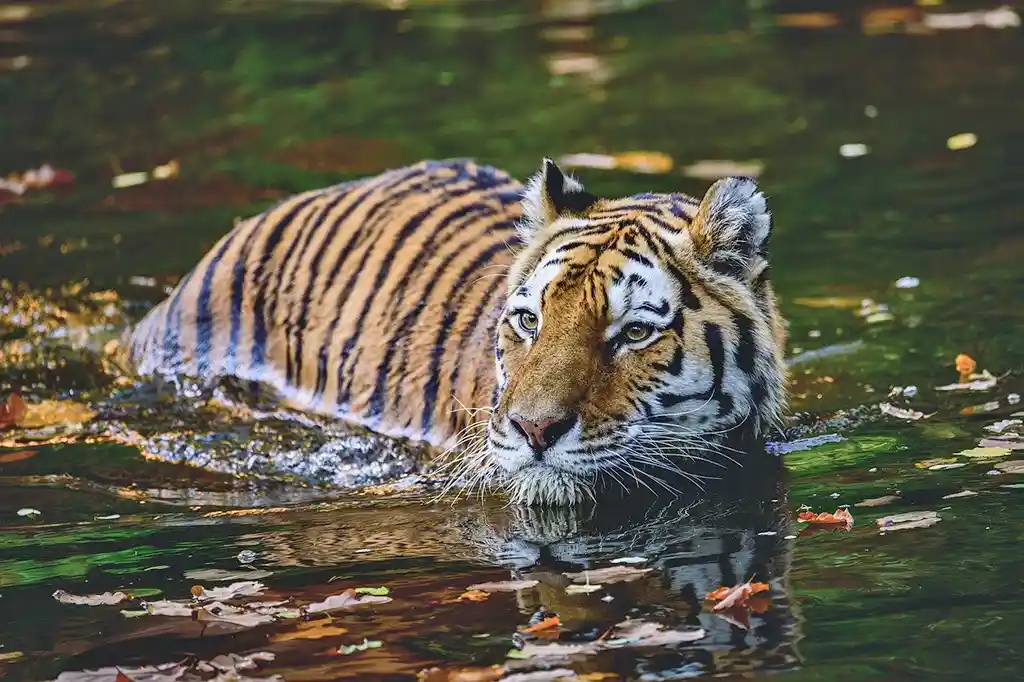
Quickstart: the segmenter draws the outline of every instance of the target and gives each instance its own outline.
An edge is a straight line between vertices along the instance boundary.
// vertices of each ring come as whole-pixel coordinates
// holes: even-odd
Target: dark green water
[[[867,3],[673,2],[188,2],[0,2],[0,176],[50,163],[76,174],[67,192],[28,191],[20,202],[0,204],[0,399],[19,389],[41,423],[0,433],[0,678],[114,680],[117,665],[133,680],[152,680],[139,667],[185,662],[160,679],[213,678],[198,663],[227,653],[276,655],[239,675],[288,679],[414,679],[423,668],[508,664],[522,669],[567,668],[563,679],[669,679],[716,674],[729,679],[776,670],[792,681],[1020,679],[1024,597],[1018,554],[1024,535],[1024,476],[1000,472],[1024,450],[987,458],[957,456],[955,469],[914,466],[971,449],[1024,406],[1012,398],[1024,390],[1024,165],[1024,41],[1019,27],[929,31],[923,10],[904,10],[912,25],[884,33]],[[672,190],[700,194],[711,180],[682,170],[704,159],[756,163],[775,215],[773,273],[791,329],[791,353],[859,341],[853,351],[793,366],[794,412],[857,411],[820,429],[842,439],[785,455],[789,476],[743,502],[602,509],[599,513],[505,509],[491,502],[432,503],[419,487],[364,491],[316,489],[311,482],[376,483],[416,469],[415,452],[379,441],[226,412],[198,402],[168,406],[121,385],[101,346],[194,263],[233,222],[285,194],[429,157],[471,156],[524,177],[546,156],[633,151],[668,153],[673,169],[655,174],[580,168],[589,189],[608,194]],[[332,613],[334,632],[317,639],[292,619],[250,627],[171,616],[125,617],[145,600],[188,599],[192,585],[223,586],[195,570],[239,570],[242,550],[254,551],[266,601],[315,602],[350,587],[389,587],[392,601]],[[622,646],[560,658],[507,659],[514,634],[540,606],[558,613],[565,630],[586,641],[627,617],[706,630],[705,638],[680,646]],[[700,607],[705,593],[752,576],[771,581],[770,605],[744,628]],[[649,574],[586,594],[566,595],[567,573],[598,568],[626,555],[646,557]],[[900,498],[882,507],[853,507],[853,530],[810,534],[794,519],[801,505],[824,512],[888,494]],[[958,378],[952,362],[963,352],[1000,379],[984,391],[935,391]],[[444,603],[475,583],[509,579],[510,571],[540,583],[479,602]],[[779,29],[781,12],[841,7],[840,28]],[[874,521],[890,513],[937,511],[938,524],[881,534]],[[175,159],[178,178],[112,189],[115,174],[150,169]],[[80,596],[120,590],[138,598],[109,606],[68,605],[51,596],[58,588]],[[877,404],[886,401],[931,415],[916,422],[880,415]],[[89,405],[96,416],[79,427],[68,426],[68,404]],[[889,307],[882,319],[856,315],[866,297]],[[290,473],[293,486],[255,482],[260,473]],[[946,140],[967,132],[977,136],[969,148],[950,150]],[[839,151],[846,144],[867,144],[868,154],[847,159]],[[945,13],[986,6],[968,1],[928,9]],[[891,387],[910,385],[917,395],[887,399]],[[382,646],[339,655],[365,638]],[[918,287],[897,288],[896,280],[919,277]],[[217,473],[182,465],[180,461],[215,465]],[[270,513],[222,514],[265,506]]]

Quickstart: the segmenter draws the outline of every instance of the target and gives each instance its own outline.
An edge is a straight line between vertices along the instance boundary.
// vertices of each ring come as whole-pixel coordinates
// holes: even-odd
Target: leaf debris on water
[[[129,595],[120,591],[112,593],[108,592],[100,594],[90,595],[75,595],[59,589],[52,594],[54,599],[63,604],[95,606],[102,605],[113,605],[131,599]]]
[[[617,565],[574,573],[564,573],[565,576],[577,583],[587,584],[593,581],[604,583],[626,582],[636,580],[654,570],[650,568],[639,569],[623,565]]]
[[[916,511],[882,517],[876,520],[876,524],[882,534],[899,530],[922,528],[926,528],[938,523],[941,519],[938,513],[934,511]]]
[[[250,596],[257,596],[263,593],[267,587],[264,584],[257,581],[243,581],[230,584],[224,587],[219,587],[207,589],[201,585],[196,585],[191,588],[191,592],[194,597],[199,600],[213,600],[217,601],[234,599],[239,597]]]
[[[501,592],[505,591],[512,592],[533,587],[539,584],[539,581],[533,580],[511,580],[509,581],[501,581],[482,583],[471,585],[465,589],[468,591]]]
[[[842,526],[847,530],[851,529],[854,523],[854,518],[848,509],[838,508],[832,513],[823,512],[819,513],[809,512],[801,512],[798,516],[799,521],[812,525],[833,527]]]
[[[1024,460],[1011,460],[1009,461],[999,462],[994,465],[996,469],[1005,474],[1024,474]]]
[[[304,607],[304,610],[310,613],[314,613],[375,603],[386,603],[392,601],[391,597],[370,595],[361,595],[351,588],[338,595],[333,595],[322,601],[310,604]]]
[[[889,403],[881,403],[878,407],[883,414],[906,420],[910,420],[914,421],[933,416],[934,413],[928,414],[915,410],[907,408],[903,408],[897,407]]]
[[[885,506],[899,502],[902,499],[896,495],[886,495],[875,498],[869,498],[855,504],[854,507],[872,507]]]
[[[383,642],[376,640],[369,640],[364,638],[363,642],[353,645],[343,645],[338,648],[338,653],[342,655],[350,655],[356,652],[363,651],[374,648],[379,648],[383,646]]]

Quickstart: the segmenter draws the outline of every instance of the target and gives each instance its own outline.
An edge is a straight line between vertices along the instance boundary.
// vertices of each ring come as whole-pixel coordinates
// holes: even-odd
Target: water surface
[[[0,175],[51,165],[74,173],[73,185],[0,200],[0,399],[20,390],[35,421],[0,435],[0,678],[45,679],[154,679],[215,677],[210,660],[253,678],[277,675],[286,680],[413,679],[423,670],[506,665],[509,673],[562,668],[547,679],[674,679],[715,674],[730,679],[781,671],[790,680],[1018,679],[1024,594],[1019,572],[1024,477],[1010,472],[1022,450],[961,454],[1020,419],[1024,360],[1024,175],[1017,151],[1024,140],[1024,48],[1019,27],[936,28],[985,5],[964,1],[923,8],[840,3],[548,2],[525,5],[498,2],[0,3]],[[525,177],[545,155],[629,153],[658,171],[576,169],[595,192],[682,191],[700,195],[711,181],[707,161],[757,175],[776,214],[772,271],[791,333],[794,427],[786,436],[830,436],[809,450],[783,444],[788,475],[759,472],[750,487],[711,500],[546,511],[502,507],[496,500],[432,503],[419,448],[366,435],[211,405],[201,396],[172,399],[123,381],[108,345],[232,225],[280,196],[426,158],[469,156]],[[132,615],[146,601],[189,600],[194,584],[210,589],[251,577],[265,590],[229,604],[282,601],[285,611],[358,587],[388,587],[390,601],[361,604],[320,617],[241,625],[203,617]],[[707,592],[752,578],[770,584],[764,611],[724,619],[702,603]],[[591,648],[561,656],[508,656],[537,612],[559,614],[563,644]],[[612,566],[653,570],[582,594],[566,594],[573,573]],[[935,391],[957,380],[956,355],[967,354],[999,380],[986,390]],[[829,512],[847,504],[856,519],[852,529],[809,533],[797,511]],[[629,619],[661,634],[706,631],[696,642],[650,645],[610,628]],[[905,512],[937,512],[935,525],[881,533],[874,519]],[[471,585],[513,579],[537,583],[475,601],[454,601]],[[53,598],[56,589],[83,596],[123,590],[130,599],[116,605],[74,606]],[[112,178],[173,163],[177,176],[118,190]],[[929,415],[915,420],[881,414],[880,402]],[[800,354],[849,343],[840,355]],[[896,498],[870,508],[855,505],[884,495]],[[252,663],[218,656],[267,654]]]

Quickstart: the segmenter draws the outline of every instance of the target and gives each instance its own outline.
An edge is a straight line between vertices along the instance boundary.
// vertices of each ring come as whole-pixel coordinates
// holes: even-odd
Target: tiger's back
[[[491,406],[495,389],[493,350],[496,325],[505,297],[505,275],[514,258],[511,248],[521,214],[521,185],[502,171],[463,160],[424,162],[360,180],[296,195],[241,223],[219,241],[166,299],[149,313],[133,332],[130,355],[138,372],[192,376],[204,380],[228,375],[269,385],[294,407],[349,420],[389,435],[408,436],[443,446],[471,420],[462,407]]]

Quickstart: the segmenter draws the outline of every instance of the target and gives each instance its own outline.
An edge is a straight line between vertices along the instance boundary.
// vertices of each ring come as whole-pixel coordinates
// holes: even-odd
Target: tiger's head
[[[486,426],[489,464],[515,501],[530,504],[572,504],[594,496],[604,483],[663,487],[668,474],[687,476],[688,462],[729,459],[722,444],[730,434],[762,435],[768,425],[778,422],[784,403],[784,330],[768,275],[767,249],[772,221],[763,195],[749,178],[727,178],[714,183],[701,201],[677,194],[645,194],[615,199],[598,198],[547,159],[524,189],[524,217],[519,226],[522,248],[509,272],[506,302],[497,328],[496,365],[499,396]]]

